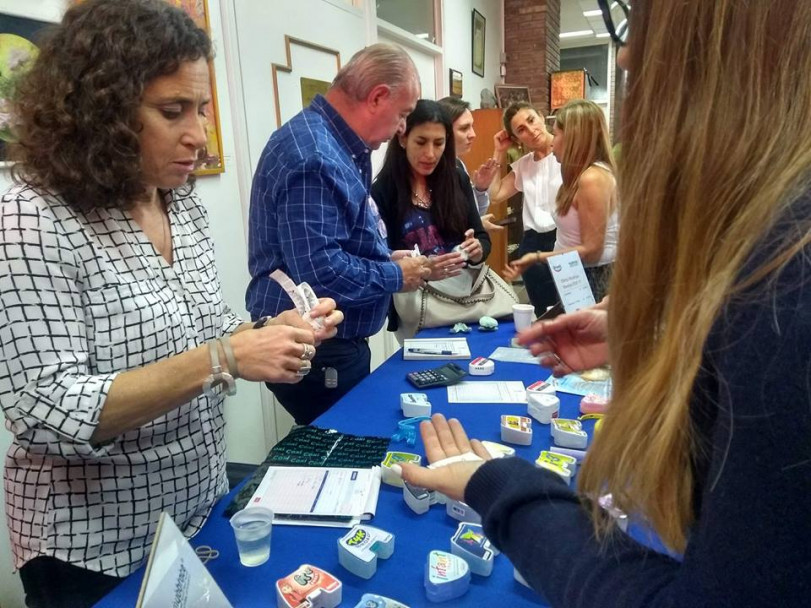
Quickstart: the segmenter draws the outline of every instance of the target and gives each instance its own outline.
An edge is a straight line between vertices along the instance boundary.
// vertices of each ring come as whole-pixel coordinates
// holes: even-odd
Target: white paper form
[[[296,523],[304,525],[319,525],[331,518],[353,518],[357,520],[368,519],[375,514],[380,482],[380,468],[366,469],[315,467],[270,467],[248,504],[252,506],[265,506],[274,511],[274,523]],[[286,516],[294,521],[284,521]]]
[[[505,403],[526,403],[526,390],[523,383],[519,381],[469,381],[460,383],[447,387],[448,403],[490,403],[494,404]]]
[[[447,359],[467,359],[471,358],[469,346],[466,338],[440,338],[436,339],[405,339],[403,345],[403,359],[408,360]]]

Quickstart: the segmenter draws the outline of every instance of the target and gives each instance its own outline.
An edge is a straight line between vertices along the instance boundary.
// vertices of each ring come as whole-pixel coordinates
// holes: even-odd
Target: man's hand
[[[413,464],[401,464],[402,478],[412,484],[432,490],[437,490],[455,500],[464,500],[464,491],[470,479],[482,464],[491,458],[485,447],[477,440],[469,440],[460,422],[456,419],[446,420],[442,414],[433,414],[431,421],[424,421],[419,425],[427,458],[430,464],[455,456],[470,452],[474,453],[483,460],[458,462],[430,470]]]
[[[607,310],[592,307],[560,316],[552,320],[538,322],[518,334],[518,342],[529,347],[533,355],[549,353],[541,358],[541,365],[551,368],[554,375],[559,377],[571,372],[594,368],[608,363],[607,324]]]
[[[404,292],[413,291],[424,285],[431,273],[431,268],[426,257],[420,256],[418,257],[412,257],[402,258],[396,261],[403,273],[403,286],[401,290]]]

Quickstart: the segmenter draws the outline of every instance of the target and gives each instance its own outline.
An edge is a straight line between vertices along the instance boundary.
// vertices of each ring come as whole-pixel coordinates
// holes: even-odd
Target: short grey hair
[[[397,45],[386,43],[376,43],[357,52],[346,65],[342,67],[331,84],[331,88],[339,89],[355,101],[364,101],[375,86],[387,85],[394,91],[404,86],[415,84],[419,87],[419,79],[415,65],[407,52]]]

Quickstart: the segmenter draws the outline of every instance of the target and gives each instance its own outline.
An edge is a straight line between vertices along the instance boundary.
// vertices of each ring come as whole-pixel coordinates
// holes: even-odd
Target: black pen
[[[440,355],[454,355],[453,351],[449,350],[437,350],[417,348],[408,348],[409,352],[417,354]]]

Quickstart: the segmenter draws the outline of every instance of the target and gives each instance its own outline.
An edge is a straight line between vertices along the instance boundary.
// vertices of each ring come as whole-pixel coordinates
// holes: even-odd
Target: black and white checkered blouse
[[[215,500],[226,492],[223,397],[201,396],[145,425],[98,447],[89,443],[115,374],[181,353],[235,329],[240,321],[222,301],[206,213],[196,196],[179,190],[168,196],[174,261],[169,267],[127,212],[115,209],[79,214],[55,196],[41,194],[28,186],[15,186],[0,199],[0,401],[8,428],[15,436],[5,461],[6,513],[17,568],[40,554],[111,575],[125,576],[138,567],[148,554],[161,510],[169,513],[189,537],[202,526]]]

